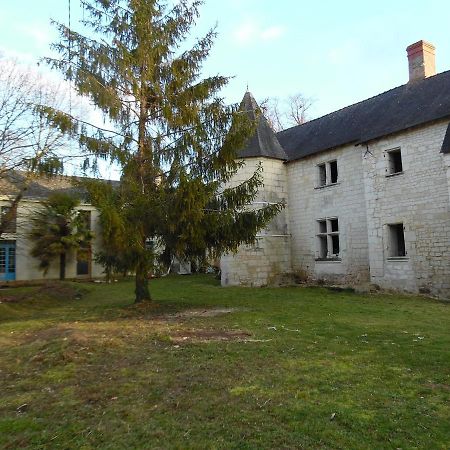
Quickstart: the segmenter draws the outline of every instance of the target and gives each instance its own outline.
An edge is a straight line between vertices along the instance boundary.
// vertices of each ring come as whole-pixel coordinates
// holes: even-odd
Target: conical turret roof
[[[251,93],[247,91],[244,96],[240,106],[241,110],[246,112],[252,120],[257,120],[257,125],[255,133],[249,138],[244,148],[238,152],[238,156],[242,158],[251,157],[265,157],[283,160],[287,160],[288,158],[284,150],[278,140],[275,133],[262,113],[256,101]]]

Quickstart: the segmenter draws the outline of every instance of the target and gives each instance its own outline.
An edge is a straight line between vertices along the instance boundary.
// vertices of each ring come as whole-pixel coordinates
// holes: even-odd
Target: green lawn
[[[221,288],[211,276],[188,276],[154,280],[151,284],[155,305],[132,307],[132,283],[98,284],[71,284],[3,290],[0,294],[0,448],[83,449],[201,448],[280,449],[306,448],[317,449],[450,449],[450,304],[409,296],[361,295],[318,288]]]

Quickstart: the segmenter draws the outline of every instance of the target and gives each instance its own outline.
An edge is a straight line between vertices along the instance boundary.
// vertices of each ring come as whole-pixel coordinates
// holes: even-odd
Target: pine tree
[[[99,218],[102,242],[101,250],[94,255],[95,261],[104,267],[107,281],[111,281],[112,273],[120,273],[124,275],[133,270],[135,266],[134,253],[129,245],[129,233],[126,226],[122,212],[124,208],[119,190],[114,188],[111,184],[100,183],[93,180],[88,180],[84,184],[90,193],[91,203],[95,204],[99,212]]]
[[[59,279],[64,281],[66,273],[67,253],[72,250],[85,251],[89,246],[92,235],[82,215],[75,210],[80,201],[74,197],[64,193],[53,193],[43,202],[42,209],[40,209],[32,220],[33,225],[30,234],[30,239],[34,244],[30,253],[40,261],[39,267],[46,273],[54,260],[59,260]]]
[[[201,77],[201,67],[212,47],[216,31],[211,30],[187,49],[192,29],[198,16],[201,2],[182,0],[172,6],[161,0],[92,0],[82,2],[87,17],[84,21],[90,36],[85,36],[57,23],[61,41],[54,46],[61,58],[47,60],[51,66],[63,72],[66,78],[72,80],[79,94],[88,96],[114,126],[114,131],[97,128],[50,108],[45,111],[52,122],[76,136],[86,152],[95,156],[110,158],[121,166],[122,176],[116,200],[116,219],[120,219],[127,236],[127,247],[136,275],[136,302],[150,300],[147,275],[155,262],[154,248],[148,242],[155,239],[167,258],[172,255],[182,258],[217,256],[224,252],[237,250],[240,244],[253,242],[257,231],[279,212],[283,205],[269,205],[257,210],[246,207],[255,197],[263,179],[259,170],[248,180],[235,188],[224,188],[241,165],[236,160],[237,151],[244,146],[255,125],[236,105],[227,106],[218,94],[230,79],[223,76]],[[93,195],[98,201],[97,206],[101,208],[102,195]],[[97,184],[97,194],[102,188]]]

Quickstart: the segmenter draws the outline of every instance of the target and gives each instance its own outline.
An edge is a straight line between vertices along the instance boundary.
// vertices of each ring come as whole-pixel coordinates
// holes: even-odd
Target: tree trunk
[[[110,265],[108,264],[106,264],[105,267],[105,275],[106,281],[107,283],[111,283],[112,279],[112,270]]]
[[[66,255],[65,253],[61,253],[60,256],[60,269],[59,278],[60,280],[64,280],[65,279],[66,265]]]
[[[142,194],[145,195],[145,183],[144,179],[145,171],[145,166],[144,162],[146,158],[146,151],[150,150],[145,146],[149,144],[146,140],[146,127],[148,114],[147,97],[147,93],[144,87],[145,83],[145,78],[144,74],[145,68],[142,64],[140,72],[140,79],[141,83],[140,90],[138,123],[139,131],[138,137],[137,170],[137,176],[141,184]],[[135,286],[135,303],[151,301],[151,298],[148,285],[148,268],[144,261],[139,261],[136,267]],[[145,252],[146,241],[144,235],[143,237],[142,244]],[[148,161],[149,162],[153,161],[149,156]]]
[[[146,301],[151,301],[151,298],[148,285],[147,269],[144,264],[138,263],[136,268],[135,287],[135,303],[138,303]]]

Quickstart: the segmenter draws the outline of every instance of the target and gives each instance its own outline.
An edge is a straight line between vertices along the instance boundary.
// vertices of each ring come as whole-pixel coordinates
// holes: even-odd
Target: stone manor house
[[[259,164],[263,166],[264,185],[255,204],[284,201],[287,206],[259,236],[255,245],[242,247],[237,254],[224,256],[221,261],[222,284],[259,286],[281,282],[291,277],[347,284],[374,283],[381,287],[424,293],[450,298],[450,71],[435,74],[435,48],[427,42],[421,41],[407,47],[409,69],[409,83],[306,123],[275,134],[264,117],[256,114],[258,106],[249,91],[244,95],[243,106],[248,113],[258,118],[257,131],[239,155],[246,163],[232,182],[236,184],[248,178]]]
[[[236,184],[249,178],[260,163],[263,169],[264,184],[253,207],[269,202],[285,201],[286,207],[257,238],[256,244],[242,247],[238,253],[224,256],[221,260],[222,284],[258,286],[282,283],[293,279],[322,280],[332,283],[349,284],[373,283],[383,287],[415,292],[428,293],[450,299],[450,71],[435,74],[434,46],[421,40],[408,47],[409,83],[301,125],[274,134],[249,91],[245,94],[242,105],[249,115],[258,121],[256,132],[239,155],[245,163],[232,182]],[[37,261],[29,256],[30,244],[27,237],[31,217],[42,202],[52,191],[71,192],[74,188],[67,176],[57,180],[39,179],[32,183],[22,199],[16,218],[0,239],[0,282],[58,277],[58,266],[53,264],[46,276],[38,268]],[[103,277],[103,268],[95,262],[93,256],[102,246],[98,212],[87,202],[78,206],[88,220],[95,237],[88,256],[68,255],[67,278]],[[0,184],[0,204],[3,214],[9,207],[11,186]]]

